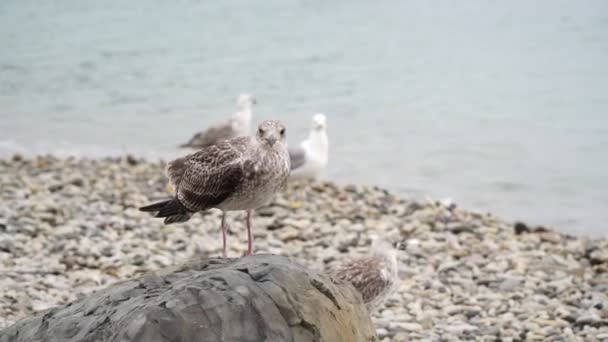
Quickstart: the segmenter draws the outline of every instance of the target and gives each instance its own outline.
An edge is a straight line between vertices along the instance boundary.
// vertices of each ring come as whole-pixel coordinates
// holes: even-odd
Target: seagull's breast
[[[272,199],[273,195],[283,187],[289,174],[289,167],[288,154],[283,155],[275,151],[253,156],[250,160],[244,163],[243,177],[240,186],[233,196],[223,203],[220,209],[229,210],[235,210],[254,209],[266,204]]]

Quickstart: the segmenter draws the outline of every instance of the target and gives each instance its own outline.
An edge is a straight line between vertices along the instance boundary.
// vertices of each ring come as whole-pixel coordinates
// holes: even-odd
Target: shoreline
[[[591,239],[600,238],[608,238],[608,233],[603,229],[604,215],[597,215],[595,206],[585,212],[575,206],[552,206],[547,204],[539,205],[533,205],[527,209],[522,209],[518,203],[523,201],[530,204],[531,197],[524,194],[537,194],[531,189],[516,196],[504,191],[505,189],[517,185],[508,183],[494,184],[501,189],[490,189],[475,191],[462,190],[467,185],[460,183],[449,191],[442,187],[433,186],[433,180],[418,180],[411,184],[397,183],[390,180],[386,182],[376,179],[377,183],[366,178],[349,177],[348,172],[342,169],[332,169],[325,179],[343,186],[350,184],[359,184],[376,185],[400,196],[420,201],[424,201],[437,199],[456,202],[462,207],[475,212],[488,212],[497,214],[504,220],[510,222],[521,221],[531,225],[547,227],[558,232]],[[149,163],[166,162],[195,151],[186,149],[172,148],[158,150],[120,149],[112,149],[108,151],[102,151],[99,146],[86,146],[82,148],[69,148],[73,145],[66,144],[58,150],[46,150],[42,147],[34,150],[19,150],[12,149],[5,151],[0,150],[0,160],[10,160],[16,155],[23,159],[32,159],[40,156],[63,159],[81,159],[114,160],[126,157]],[[552,197],[547,197],[547,192],[536,199],[541,203],[550,203]],[[558,212],[567,214],[557,214],[553,211],[558,207],[563,209]],[[349,181],[341,181],[343,177],[348,177]],[[414,184],[427,184],[423,187],[419,187]],[[595,204],[601,207],[601,201]],[[555,198],[562,196],[555,193]]]
[[[381,340],[402,341],[409,339],[472,338],[514,338],[554,340],[558,337],[587,340],[608,334],[608,239],[571,236],[550,230],[510,224],[491,214],[481,214],[437,201],[412,201],[376,187],[352,185],[340,186],[330,182],[316,182],[309,184],[291,184],[270,205],[257,210],[253,229],[257,251],[293,256],[305,266],[319,270],[327,269],[367,252],[372,234],[393,238],[409,238],[407,250],[399,256],[402,282],[399,291],[390,298],[382,310],[372,315]],[[138,206],[169,196],[163,162],[150,162],[130,156],[92,159],[41,157],[0,159],[0,198],[5,205],[0,208],[0,274],[8,275],[0,278],[0,329],[33,312],[66,303],[116,281],[183,262],[197,256],[216,256],[220,254],[219,214],[215,211],[193,216],[190,222],[178,225],[163,226],[161,221],[137,210]],[[243,212],[230,212],[228,218],[231,228],[228,238],[230,256],[241,255],[247,247]]]

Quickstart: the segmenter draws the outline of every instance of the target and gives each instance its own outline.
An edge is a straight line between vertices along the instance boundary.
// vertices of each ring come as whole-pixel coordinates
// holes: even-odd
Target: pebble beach
[[[254,222],[255,252],[288,255],[311,269],[324,270],[333,268],[350,259],[366,255],[373,235],[396,239],[407,239],[407,249],[399,254],[400,287],[372,317],[381,341],[446,341],[465,340],[488,341],[608,341],[608,239],[590,239],[562,234],[543,227],[507,222],[492,214],[471,212],[452,203],[404,198],[370,185],[339,185],[329,182],[292,183],[267,206],[257,210]],[[45,156],[29,158],[16,155],[0,162],[0,329],[38,311],[67,303],[115,282],[197,258],[221,255],[220,214],[214,211],[196,215],[186,223],[166,226],[158,219],[136,209],[141,206],[171,196],[162,162],[152,162],[130,156],[100,159],[60,158]],[[229,256],[238,257],[246,252],[245,214],[240,212],[230,212]]]

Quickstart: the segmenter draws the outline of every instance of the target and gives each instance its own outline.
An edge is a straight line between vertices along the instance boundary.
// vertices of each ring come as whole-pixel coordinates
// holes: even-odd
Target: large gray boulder
[[[239,259],[205,259],[131,280],[118,283],[72,303],[45,311],[18,322],[0,333],[0,342],[66,342],[85,341],[158,342],[279,341],[306,341],[351,342],[376,340],[374,329],[360,296],[350,285],[336,284],[326,276],[308,270],[286,257],[271,255],[256,255]]]

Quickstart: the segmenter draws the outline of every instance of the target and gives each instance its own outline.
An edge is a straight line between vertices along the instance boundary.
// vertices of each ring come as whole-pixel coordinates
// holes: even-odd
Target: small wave
[[[72,157],[95,158],[115,157],[122,156],[129,154],[151,160],[167,159],[176,157],[180,155],[180,151],[162,150],[153,150],[140,148],[124,147],[118,148],[91,144],[87,145],[69,143],[65,141],[52,143],[41,141],[34,142],[28,145],[20,143],[15,140],[0,140],[0,157],[9,157],[15,154],[20,154],[27,157],[39,155],[52,155],[58,157]]]
[[[500,191],[511,192],[515,192],[519,191],[521,192],[531,190],[529,189],[529,185],[521,183],[509,181],[497,181],[492,184],[495,189]]]
[[[0,140],[0,156],[6,156],[14,154],[25,154],[27,150],[24,146],[20,145],[17,141],[13,140]]]

